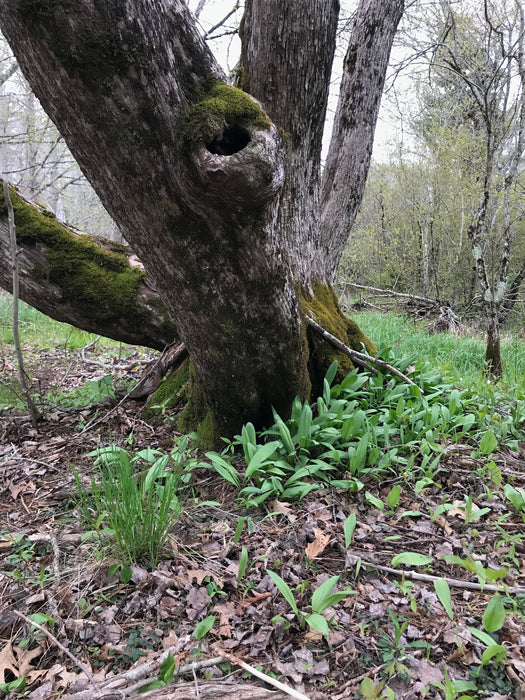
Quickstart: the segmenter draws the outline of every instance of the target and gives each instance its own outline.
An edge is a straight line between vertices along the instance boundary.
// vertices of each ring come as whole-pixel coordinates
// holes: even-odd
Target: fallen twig
[[[239,666],[253,675],[259,678],[265,682],[279,689],[297,700],[310,700],[307,696],[299,692],[277,680],[253,667],[247,664],[240,659],[222,650],[220,653],[223,658],[234,664]]]
[[[352,554],[341,545],[341,549],[346,553],[347,561],[350,560],[350,563],[356,563],[360,559],[361,566],[373,568],[373,569],[411,580],[417,580],[427,582],[432,582],[440,580],[444,580],[452,587],[480,591],[497,592],[509,594],[521,594],[525,593],[525,586],[505,587],[492,584],[488,584],[482,585],[478,583],[421,573],[413,571],[397,569],[374,563],[363,560],[359,555]]]
[[[98,696],[100,696],[101,692],[99,687],[91,674],[81,661],[74,656],[53,634],[39,624],[33,621],[28,617],[22,613],[14,609],[13,611],[17,616],[35,627],[53,641],[54,644],[65,653],[86,676],[93,686]]]
[[[375,371],[370,365],[376,365],[386,369],[406,383],[410,385],[418,386],[414,382],[401,372],[387,362],[354,350],[350,348],[337,338],[330,333],[314,320],[310,317],[307,317],[307,321],[318,333],[324,337],[342,352],[352,359],[356,363],[370,370]],[[424,393],[422,389],[417,387],[421,394]]]

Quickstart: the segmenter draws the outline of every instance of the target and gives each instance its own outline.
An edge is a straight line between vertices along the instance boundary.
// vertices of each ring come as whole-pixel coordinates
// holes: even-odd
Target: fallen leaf
[[[218,632],[219,636],[228,638],[231,637],[231,626],[228,619],[236,613],[236,604],[232,601],[223,604],[219,604],[214,606],[213,610],[219,614],[219,628]]]
[[[0,683],[6,683],[6,671],[12,673],[15,677],[19,677],[18,667],[16,659],[13,653],[12,643],[8,642],[0,651]]]
[[[287,503],[281,502],[276,499],[270,504],[271,511],[279,513],[283,515],[292,523],[296,522],[297,516],[293,514],[293,509]]]
[[[305,550],[306,557],[311,561],[320,555],[331,541],[330,535],[323,533],[323,531],[317,528],[313,528],[313,532],[315,537],[314,541],[308,544]]]

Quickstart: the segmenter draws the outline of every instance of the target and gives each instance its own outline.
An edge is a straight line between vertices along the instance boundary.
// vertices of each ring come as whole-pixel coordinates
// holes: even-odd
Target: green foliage
[[[450,588],[448,582],[444,579],[439,579],[434,581],[434,587],[440,601],[448,615],[451,620],[454,620],[454,615],[451,602],[451,595]]]
[[[391,351],[383,351],[381,356],[403,372],[411,365],[411,377],[416,384],[411,386],[392,376],[354,371],[333,387],[328,380],[335,375],[332,366],[324,382],[323,393],[312,406],[295,398],[290,419],[286,422],[274,412],[274,424],[258,436],[253,426],[249,423],[222,454],[208,453],[212,468],[239,490],[239,497],[247,507],[256,506],[270,498],[299,499],[329,483],[333,487],[356,491],[362,489],[364,476],[378,480],[389,473],[415,480],[417,493],[435,480],[445,445],[449,442],[466,442],[483,447],[480,454],[488,454],[497,444],[506,443],[515,448],[523,433],[521,425],[525,417],[525,400],[520,398],[512,402],[505,396],[493,394],[491,404],[473,390],[459,391],[426,363],[418,363],[414,355],[393,357]],[[241,447],[247,465],[244,474],[240,475],[227,453]],[[470,523],[487,513],[488,509],[475,509],[472,500],[467,497],[464,515]],[[400,498],[400,489],[394,487],[387,497],[387,506],[395,510]],[[368,491],[364,497],[377,508],[384,509],[384,503]]]
[[[308,624],[313,629],[320,632],[327,638],[330,631],[329,623],[322,614],[327,609],[340,602],[349,595],[356,593],[349,589],[336,593],[332,592],[339,579],[339,576],[334,576],[330,578],[315,589],[312,595],[311,602],[311,613],[300,610],[294,596],[292,591],[286,582],[275,571],[267,570],[267,573],[292,609],[302,629]],[[274,622],[285,620],[279,616],[274,618]]]
[[[198,623],[194,631],[194,635],[197,640],[201,640],[211,629],[215,623],[216,617],[212,615],[208,616]]]
[[[170,684],[173,680],[175,669],[175,661],[170,651],[160,668],[157,680],[144,686],[139,689],[139,693],[142,693],[162,688]]]
[[[83,406],[98,403],[107,398],[114,399],[115,395],[113,384],[113,379],[111,375],[107,375],[97,380],[88,380],[81,386],[76,388],[69,392],[51,393],[47,397],[51,402],[56,403],[64,407]]]
[[[415,354],[418,358],[423,359],[438,370],[447,383],[473,390],[488,407],[507,403],[510,411],[518,398],[525,399],[525,343],[517,338],[503,336],[501,344],[504,369],[503,380],[496,386],[489,382],[483,372],[485,347],[484,338],[471,335],[458,336],[450,333],[429,334],[426,329],[426,322],[417,325],[410,317],[392,313],[385,314],[377,312],[371,313],[352,312],[352,316],[366,335],[375,339],[379,346],[389,348],[396,348],[395,355]],[[525,421],[525,406],[522,405],[522,421]]]
[[[143,562],[155,566],[172,526],[179,516],[181,509],[177,495],[183,469],[181,463],[158,451],[149,448],[141,451],[131,458],[125,450],[117,446],[110,446],[92,451],[89,456],[95,457],[96,477],[91,479],[91,489],[86,488],[78,472],[73,469],[78,495],[78,505],[84,524],[88,530],[94,530],[103,543],[107,537],[109,531],[114,536],[123,564]],[[135,466],[145,466],[139,474],[135,474]]]

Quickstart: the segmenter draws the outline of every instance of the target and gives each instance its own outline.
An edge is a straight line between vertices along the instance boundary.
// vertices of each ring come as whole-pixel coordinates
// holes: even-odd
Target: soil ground
[[[173,410],[156,426],[142,418],[143,403],[108,399],[78,406],[79,398],[66,407],[62,396],[112,373],[122,393],[139,377],[149,356],[129,348],[125,358],[101,358],[95,348],[84,361],[79,352],[45,351],[31,353],[30,368],[34,385],[42,395],[63,392],[61,397],[43,403],[44,419],[35,428],[22,411],[3,411],[0,424],[0,684],[25,675],[29,698],[97,697],[81,663],[105,698],[137,696],[137,678],[156,678],[162,652],[169,648],[178,667],[187,667],[170,686],[139,697],[194,698],[284,698],[288,697],[327,698],[390,697],[411,699],[444,697],[447,679],[475,682],[479,698],[525,698],[525,525],[520,514],[510,514],[498,494],[492,496],[480,476],[481,462],[464,446],[450,451],[444,459],[441,485],[415,494],[413,488],[402,488],[401,502],[395,509],[379,508],[366,496],[328,489],[291,504],[274,501],[257,510],[243,511],[233,488],[208,468],[195,469],[182,497],[184,508],[165,553],[155,568],[133,565],[131,581],[122,584],[114,555],[101,550],[97,540],[86,535],[78,516],[72,465],[88,480],[93,473],[93,449],[114,443],[134,452],[146,447],[169,451],[174,445]],[[303,628],[266,571],[277,571],[293,590],[299,609],[308,612],[313,590],[332,576],[341,576],[336,587],[354,591],[324,613],[332,628],[328,639],[307,625]],[[480,665],[485,645],[472,630],[483,630],[482,617],[493,594],[491,585],[506,586],[504,626],[494,636],[506,650],[505,660]],[[525,445],[516,454],[504,449],[497,457],[498,467],[519,488],[525,484]],[[470,571],[439,559],[444,555],[471,556],[486,571],[505,570],[505,577],[483,586]],[[410,551],[434,557],[432,568],[412,566],[406,575],[391,565],[393,555]],[[453,618],[447,614],[435,587],[435,579],[446,578],[451,589]],[[466,492],[472,494],[476,508],[488,508],[487,516],[469,520],[462,506]],[[241,661],[284,684],[287,690],[278,690],[243,670]],[[37,612],[53,618],[42,624],[54,637],[30,627],[25,617]],[[394,483],[365,483],[367,492],[384,501]],[[343,523],[354,512],[358,521],[351,543],[346,547]],[[212,629],[199,640],[194,633],[198,623],[210,616],[215,617]],[[445,501],[456,505],[432,520],[429,514]],[[245,574],[238,576],[243,547],[249,557]],[[5,363],[4,378],[13,376],[14,368]]]

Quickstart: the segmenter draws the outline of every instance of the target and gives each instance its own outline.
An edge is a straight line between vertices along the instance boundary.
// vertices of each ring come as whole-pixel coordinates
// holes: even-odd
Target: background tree
[[[183,0],[78,1],[74,15],[67,0],[5,0],[0,22],[23,72],[112,217],[141,260],[191,355],[194,381],[192,396],[184,414],[183,425],[200,423],[203,435],[233,434],[248,419],[260,426],[271,418],[271,406],[286,413],[295,395],[307,396],[335,355],[309,332],[304,318],[310,313],[351,346],[375,348],[341,313],[329,284],[348,228],[355,216],[369,165],[373,133],[393,36],[403,10],[403,1],[362,0],[356,13],[345,66],[328,163],[321,182],[320,156],[339,8],[337,0],[247,0],[241,36],[242,56],[236,82],[242,89],[231,87],[198,31],[194,19]]]
[[[466,308],[476,305],[487,321],[487,362],[499,374],[499,326],[507,317],[516,301],[523,279],[525,230],[523,216],[523,11],[520,3],[508,2],[495,5],[485,3],[477,15],[476,7],[462,6],[460,12],[453,12],[449,3],[434,4],[426,20],[426,39],[422,41],[422,24],[418,25],[417,48],[431,55],[430,86],[421,78],[420,98],[412,126],[416,140],[398,151],[389,164],[373,171],[369,183],[371,202],[367,193],[355,232],[350,241],[348,257],[357,270],[371,270],[375,279],[366,283],[378,286],[380,272],[376,263],[378,254],[382,256],[381,270],[388,286],[397,285],[398,290],[433,296]]]

